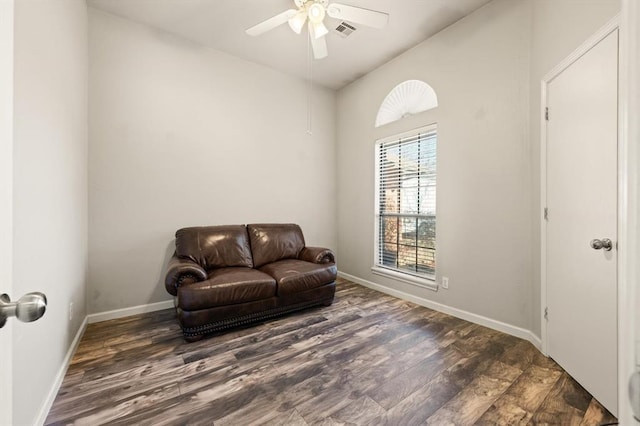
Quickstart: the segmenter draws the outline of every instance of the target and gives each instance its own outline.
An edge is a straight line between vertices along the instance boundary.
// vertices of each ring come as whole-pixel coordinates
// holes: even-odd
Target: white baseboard
[[[89,324],[115,319],[121,318],[138,314],[152,312],[165,309],[173,308],[174,304],[173,300],[166,301],[131,307],[87,315],[87,320]]]
[[[58,392],[62,384],[72,358],[78,346],[87,326],[87,317],[85,317],[78,330],[65,356],[45,401],[40,409],[38,416],[35,423],[37,425],[43,425],[54,402]]]
[[[533,344],[539,350],[541,350],[542,344],[541,339],[531,331],[480,315],[456,308],[455,308],[414,295],[376,283],[339,271],[338,275],[343,278],[366,287],[409,301],[428,308],[454,316],[513,336],[527,340]]]

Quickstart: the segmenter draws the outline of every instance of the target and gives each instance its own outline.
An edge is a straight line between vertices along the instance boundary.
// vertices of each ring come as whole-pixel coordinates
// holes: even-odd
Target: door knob
[[[612,242],[610,239],[606,238],[601,240],[599,239],[595,239],[591,240],[590,245],[593,249],[598,250],[602,249],[606,251],[611,251],[613,246]]]
[[[47,304],[46,296],[42,293],[38,292],[24,294],[17,302],[11,302],[9,296],[5,294],[0,295],[0,328],[4,326],[8,318],[14,316],[19,320],[23,322],[31,322],[37,320],[43,316],[45,312]]]

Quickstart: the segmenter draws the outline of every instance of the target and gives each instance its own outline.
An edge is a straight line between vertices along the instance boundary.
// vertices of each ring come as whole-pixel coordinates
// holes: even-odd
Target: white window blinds
[[[376,266],[431,279],[435,274],[436,202],[436,153],[437,137],[435,125],[400,137],[384,139],[376,144],[376,173],[377,177],[376,218],[377,227],[376,238]]]

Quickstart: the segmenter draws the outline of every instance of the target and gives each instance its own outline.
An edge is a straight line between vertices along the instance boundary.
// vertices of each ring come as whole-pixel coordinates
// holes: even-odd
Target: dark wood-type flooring
[[[529,424],[594,425],[615,422],[615,418],[554,362],[539,353],[529,342],[341,280],[333,306],[316,308],[257,325],[220,334],[195,343],[184,342],[172,309],[88,325],[47,420],[46,424],[189,425],[336,425],[445,425],[510,425]]]

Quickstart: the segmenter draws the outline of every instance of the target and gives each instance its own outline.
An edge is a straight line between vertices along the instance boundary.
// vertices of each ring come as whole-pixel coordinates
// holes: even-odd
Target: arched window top
[[[385,98],[380,107],[376,119],[375,128],[427,110],[434,108],[438,106],[437,96],[433,88],[425,82],[418,80],[407,80],[397,85]]]

